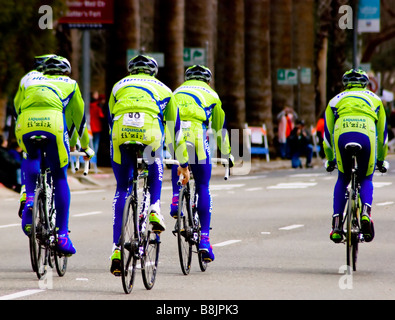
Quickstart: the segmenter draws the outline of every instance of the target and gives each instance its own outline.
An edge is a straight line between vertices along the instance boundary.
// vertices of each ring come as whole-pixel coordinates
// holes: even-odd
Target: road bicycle
[[[202,259],[202,252],[199,251],[199,245],[201,237],[201,229],[198,211],[198,195],[196,192],[195,181],[194,181],[192,172],[190,169],[190,179],[186,185],[182,187],[179,193],[178,212],[173,232],[173,234],[177,236],[178,246],[178,252],[181,269],[184,275],[188,275],[191,269],[192,255],[193,253],[197,253],[200,270],[203,272],[207,270],[207,262]],[[229,175],[229,162],[227,159],[217,158],[212,158],[211,163],[222,163],[225,167],[225,174],[224,179],[228,181]],[[196,251],[192,250],[195,246]]]
[[[148,159],[142,158],[143,151],[146,146],[138,142],[132,141],[123,144],[126,151],[130,153],[132,159],[137,159],[133,164],[133,176],[130,182],[128,193],[123,212],[122,227],[120,239],[121,265],[121,274],[124,293],[128,294],[132,291],[137,267],[137,263],[140,259],[141,271],[144,285],[147,290],[152,289],[155,282],[158,266],[160,246],[160,236],[158,232],[153,231],[148,219],[150,203],[150,193],[148,183]],[[178,164],[177,160],[163,159],[163,164]]]
[[[67,256],[60,252],[56,248],[57,241],[56,218],[56,212],[54,200],[55,192],[51,172],[46,162],[46,157],[45,146],[48,142],[48,138],[44,135],[37,135],[30,138],[33,144],[35,144],[41,151],[40,172],[37,177],[34,201],[32,213],[32,224],[29,239],[30,258],[33,271],[37,274],[38,279],[42,279],[47,272],[48,266],[52,268],[55,267],[58,275],[61,277],[65,275],[67,268]],[[89,161],[86,161],[84,173],[85,175],[89,167]],[[72,154],[82,156],[87,154],[81,152],[75,152]]]
[[[347,203],[346,205],[342,223],[343,227],[343,234],[345,235],[346,253],[347,271],[350,275],[351,269],[356,272],[357,268],[358,248],[359,243],[364,242],[364,237],[361,228],[361,217],[362,205],[360,197],[360,183],[358,177],[358,167],[357,156],[363,147],[358,143],[347,143],[345,149],[351,154],[351,178],[349,187],[346,193]],[[388,162],[385,162],[385,165],[382,173],[386,172],[388,168]]]

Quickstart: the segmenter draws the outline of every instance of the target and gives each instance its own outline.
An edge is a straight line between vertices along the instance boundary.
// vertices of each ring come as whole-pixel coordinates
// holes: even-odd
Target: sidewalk
[[[87,176],[83,176],[82,170],[76,173],[68,172],[68,180],[71,191],[106,188],[116,186],[116,181],[111,167],[99,167],[96,174],[92,169]],[[262,158],[251,158],[251,164],[248,163],[244,165],[238,164],[231,170],[231,176],[236,176],[260,173],[275,170],[282,170],[291,169],[291,160],[274,159],[269,162]],[[0,183],[0,199],[15,198],[15,197],[19,198],[19,195],[13,191],[6,188]],[[224,177],[225,169],[222,165],[213,165],[212,176]],[[314,168],[323,168],[324,160],[317,158],[313,158],[313,164]],[[171,171],[164,166],[164,181],[170,181],[170,177]],[[387,160],[395,159],[395,154],[388,154]],[[302,157],[302,163],[305,164],[305,159]]]

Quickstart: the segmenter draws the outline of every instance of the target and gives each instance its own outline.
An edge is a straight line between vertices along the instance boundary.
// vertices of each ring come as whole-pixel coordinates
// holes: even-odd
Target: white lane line
[[[222,243],[213,244],[213,246],[220,247],[232,244],[239,242],[241,242],[241,240],[227,240],[229,241],[220,242]]]
[[[46,290],[37,289],[33,289],[31,290],[27,290],[23,291],[8,295],[2,296],[0,296],[0,300],[10,300],[19,298],[35,294],[39,293]]]
[[[278,229],[280,230],[290,230],[298,228],[304,227],[304,225],[299,224],[296,224],[288,226],[280,228]]]
[[[247,188],[246,191],[259,191],[263,189],[262,187],[257,187],[253,188]]]
[[[390,201],[386,202],[378,203],[375,205],[380,206],[384,206],[394,204],[394,202],[393,201]]]
[[[89,212],[83,213],[72,215],[74,217],[80,217],[94,215],[100,214],[103,212],[101,211],[92,211],[94,212]]]
[[[261,232],[261,234],[270,235],[272,233],[270,232]]]
[[[96,190],[88,190],[76,191],[72,191],[71,194],[74,195],[86,194],[93,193],[97,193],[106,192],[106,190],[102,189],[97,189],[99,190],[94,189]]]
[[[14,227],[21,226],[21,224],[9,224],[7,225],[0,225],[0,229],[5,228]]]
[[[373,187],[376,188],[380,188],[391,185],[393,183],[391,182],[373,182]]]
[[[315,182],[295,182],[291,183],[280,183],[276,185],[272,186],[268,186],[267,189],[303,189],[317,185],[317,183]]]

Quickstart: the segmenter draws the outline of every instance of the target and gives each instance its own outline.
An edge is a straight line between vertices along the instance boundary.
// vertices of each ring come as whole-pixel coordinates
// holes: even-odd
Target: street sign
[[[184,66],[190,66],[198,64],[202,65],[206,65],[207,63],[206,54],[206,50],[203,48],[184,48],[184,53],[183,57],[184,62]]]
[[[300,71],[300,80],[302,84],[311,84],[311,68],[301,68]]]
[[[61,17],[58,22],[61,24],[65,24],[72,28],[101,28],[103,24],[112,24],[113,20],[114,0],[100,0],[94,1],[75,0],[71,1],[66,1],[67,11],[65,16]]]
[[[358,32],[380,32],[380,0],[360,0],[358,7]]]
[[[280,85],[297,85],[298,83],[298,73],[297,69],[278,69],[277,72],[277,83]]]

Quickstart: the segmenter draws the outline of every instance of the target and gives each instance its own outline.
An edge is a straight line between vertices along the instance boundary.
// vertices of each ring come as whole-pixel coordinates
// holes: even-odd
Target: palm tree
[[[245,16],[249,18],[245,20],[245,54],[246,104],[247,108],[246,113],[246,120],[249,125],[260,126],[265,122],[268,132],[269,144],[273,139],[272,110],[272,91],[271,74],[270,51],[270,0],[245,0]]]
[[[158,27],[156,30],[157,38],[156,40],[159,45],[159,50],[165,54],[165,63],[164,70],[161,71],[160,78],[174,91],[183,81],[184,68],[183,65],[184,33],[184,22],[185,0],[159,0],[158,8],[160,13]]]
[[[243,129],[245,121],[245,83],[244,60],[244,2],[237,0],[218,0],[218,45],[216,57],[216,88],[222,100],[224,110],[225,110],[229,129]]]
[[[294,107],[294,89],[292,85],[279,85],[277,82],[277,73],[278,69],[286,69],[294,67],[292,59],[292,40],[293,18],[293,0],[276,0],[274,1],[270,1],[270,38],[272,74],[273,115],[277,115],[282,110],[284,106]]]

